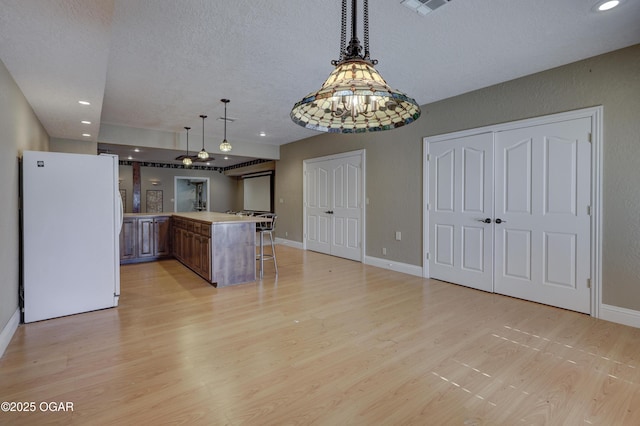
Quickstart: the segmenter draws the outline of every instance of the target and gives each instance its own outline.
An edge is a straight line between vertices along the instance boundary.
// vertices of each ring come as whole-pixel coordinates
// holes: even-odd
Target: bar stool
[[[256,224],[256,232],[260,233],[259,242],[260,251],[255,260],[260,260],[260,278],[263,278],[264,264],[264,259],[268,260],[273,259],[276,277],[278,274],[273,236],[272,232],[275,230],[277,215],[273,213],[268,213],[257,215],[258,218],[268,218],[272,221],[258,222]],[[271,254],[264,254],[264,235],[269,234],[271,249]]]

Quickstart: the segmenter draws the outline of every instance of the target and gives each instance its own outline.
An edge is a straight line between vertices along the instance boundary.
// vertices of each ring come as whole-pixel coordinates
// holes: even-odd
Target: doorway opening
[[[205,177],[180,177],[176,176],[174,180],[174,212],[190,212],[209,211],[210,200],[209,199],[209,189],[210,185],[209,178]]]

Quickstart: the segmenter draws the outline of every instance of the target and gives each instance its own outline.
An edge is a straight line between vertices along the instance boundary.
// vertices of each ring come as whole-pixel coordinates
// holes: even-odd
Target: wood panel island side
[[[215,286],[219,287],[256,281],[256,222],[263,222],[265,218],[260,218],[212,212],[196,212],[192,213],[171,213],[173,253],[175,258]]]

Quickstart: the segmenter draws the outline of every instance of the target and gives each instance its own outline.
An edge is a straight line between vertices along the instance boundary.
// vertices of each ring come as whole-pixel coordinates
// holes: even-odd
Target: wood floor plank
[[[277,278],[267,263],[263,281],[216,289],[175,260],[122,266],[120,307],[20,326],[0,363],[0,401],[29,402],[73,402],[73,412],[0,412],[0,424],[196,424],[247,425],[316,424],[559,425],[640,425],[640,330],[595,319],[577,313],[364,265],[360,263],[277,245],[279,273]]]

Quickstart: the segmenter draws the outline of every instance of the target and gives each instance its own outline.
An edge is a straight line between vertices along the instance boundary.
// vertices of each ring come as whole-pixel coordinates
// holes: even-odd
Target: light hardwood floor
[[[279,277],[276,281],[268,266],[261,282],[216,289],[174,260],[123,266],[120,307],[20,326],[0,363],[0,401],[29,402],[73,402],[73,412],[0,413],[0,424],[171,424],[252,425],[314,424],[331,425],[530,425],[640,425],[640,330],[580,314],[385,270],[311,252],[278,245]]]

